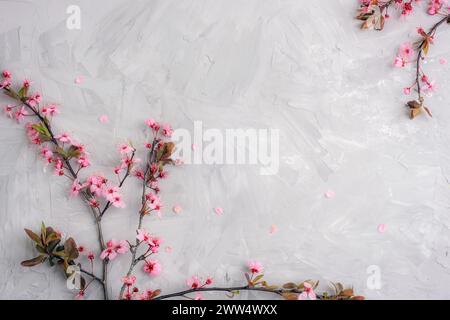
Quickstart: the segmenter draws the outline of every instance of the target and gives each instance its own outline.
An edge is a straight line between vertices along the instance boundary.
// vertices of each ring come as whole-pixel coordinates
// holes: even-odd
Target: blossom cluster
[[[437,29],[442,25],[450,22],[450,8],[448,0],[427,0],[426,12],[431,16],[438,15],[442,18],[438,21],[427,31],[422,27],[417,28],[419,39],[414,43],[407,42],[400,45],[396,56],[393,63],[394,67],[403,68],[411,64],[415,66],[416,76],[414,82],[410,85],[403,88],[403,93],[407,95],[411,94],[414,88],[417,93],[417,99],[408,101],[406,105],[409,109],[410,118],[413,119],[423,111],[431,117],[432,115],[430,109],[424,105],[425,99],[424,95],[430,96],[435,89],[437,83],[423,70],[423,65],[431,45],[434,44]],[[392,4],[401,9],[401,15],[405,16],[413,13],[413,4],[419,1],[410,1],[393,0],[389,1],[367,0],[360,0],[361,7],[357,19],[364,21],[362,28],[366,29],[373,27],[377,30],[383,30],[384,20],[388,17],[387,10]],[[439,64],[446,64],[446,58],[439,58]]]

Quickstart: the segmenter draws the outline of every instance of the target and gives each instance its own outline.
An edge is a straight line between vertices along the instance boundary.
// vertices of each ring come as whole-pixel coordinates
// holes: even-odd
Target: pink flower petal
[[[273,224],[270,228],[270,229],[269,233],[272,234],[273,234],[279,231],[279,230],[278,226],[274,225]]]
[[[172,253],[173,249],[171,246],[166,246],[165,251],[168,253]]]
[[[335,192],[331,190],[327,190],[329,191],[326,191],[324,195],[325,195],[326,198],[331,199],[335,197]]]
[[[444,58],[440,58],[439,61],[440,64],[443,65],[447,63],[447,60]]]
[[[221,215],[223,214],[223,209],[221,207],[218,207],[214,208],[215,213],[220,216]]]
[[[175,205],[172,209],[175,214],[179,214],[183,211],[182,210],[181,206],[177,204],[178,205]]]
[[[102,123],[106,123],[109,122],[109,117],[106,115],[101,115],[98,120]]]
[[[384,224],[379,224],[377,228],[378,232],[380,233],[384,233],[386,230],[386,225]]]
[[[79,75],[80,76],[76,76],[74,80],[75,84],[81,84],[84,80],[84,78],[83,77]]]
[[[197,148],[197,143],[196,145],[195,143],[191,145],[191,148],[194,152]]]

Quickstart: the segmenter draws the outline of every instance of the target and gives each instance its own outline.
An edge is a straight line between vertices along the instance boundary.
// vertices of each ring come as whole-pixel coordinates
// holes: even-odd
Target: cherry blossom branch
[[[433,42],[435,34],[440,25],[441,25],[445,22],[450,23],[450,14],[446,15],[440,20],[435,24],[431,28],[428,33],[424,34],[423,29],[419,29],[419,33],[424,37],[420,43],[417,49],[418,50],[416,64],[416,80],[415,84],[417,89],[418,99],[420,100],[422,99],[421,84],[421,79],[424,74],[421,66],[424,59],[424,55],[428,54],[428,49],[429,45]]]
[[[157,134],[155,131],[155,136],[153,142],[152,142],[150,151],[146,160],[146,165],[145,170],[142,181],[141,209],[139,211],[139,216],[138,225],[136,230],[141,230],[144,216],[145,216],[145,209],[147,201],[146,196],[146,191],[148,179],[148,176],[151,171],[151,164],[153,163],[155,154],[155,148],[158,143]],[[130,245],[131,256],[131,260],[129,268],[126,275],[127,279],[131,275],[134,269],[139,262],[145,260],[147,252],[137,258],[136,257],[138,248],[143,242],[136,238],[135,245]],[[119,299],[122,299],[125,291],[127,287],[125,283],[124,283],[121,288],[119,295]]]
[[[435,85],[424,72],[422,67],[425,57],[428,53],[430,45],[434,43],[436,31],[445,22],[450,23],[450,13],[447,13],[437,22],[432,26],[428,32],[425,32],[423,28],[418,28],[418,33],[423,38],[416,43],[417,47],[416,48],[417,52],[415,64],[415,81],[412,86],[404,88],[404,93],[409,94],[412,87],[416,87],[417,100],[411,100],[406,104],[409,108],[410,114],[410,118],[413,119],[424,110],[432,118],[432,114],[428,107],[424,103],[425,99],[424,98],[422,85],[426,85],[426,90],[429,92],[433,90]],[[394,63],[395,67],[404,67],[410,61],[410,52],[412,49],[411,45],[406,43],[401,46]]]
[[[25,93],[22,97],[10,89],[9,85],[1,86],[5,94],[21,103],[36,117],[37,117],[42,125],[48,133],[51,142],[55,145],[56,149],[62,148],[55,135],[47,118],[42,115],[39,111],[38,106],[34,107],[28,102],[28,98]],[[101,212],[97,213],[94,208],[90,207],[96,224],[99,244],[102,251],[106,248],[101,225]],[[109,299],[107,277],[107,268],[108,260],[106,259],[101,263],[103,264],[102,271],[102,280],[101,284],[105,301]],[[78,175],[72,166],[69,159],[65,157],[62,157],[65,167],[69,172],[74,181],[78,180]],[[89,203],[89,196],[86,191],[82,191],[82,194],[86,202]],[[29,87],[24,84],[23,89],[24,87],[26,92]],[[9,74],[4,72],[4,76]],[[7,79],[11,76],[7,77]]]
[[[254,291],[271,293],[276,295],[283,296],[283,294],[287,294],[292,293],[300,294],[305,290],[293,289],[289,290],[285,289],[270,289],[263,287],[253,287],[246,285],[248,286],[226,287],[212,287],[194,288],[182,291],[164,295],[160,295],[152,299],[155,300],[163,300],[176,297],[186,297],[184,295],[199,292],[225,292],[233,294],[239,291]],[[316,295],[318,300],[320,300],[322,296]]]
[[[133,164],[133,162],[135,155],[136,150],[133,150],[130,159],[131,160],[130,162],[127,166],[127,168],[126,172],[124,176],[120,181],[118,186],[119,190],[123,185],[126,180],[130,175]],[[112,205],[112,201],[108,201],[105,206],[100,212],[99,216],[100,216],[101,219],[106,212]]]

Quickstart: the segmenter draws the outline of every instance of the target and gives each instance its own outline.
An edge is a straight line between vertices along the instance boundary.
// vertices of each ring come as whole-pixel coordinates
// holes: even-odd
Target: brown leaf
[[[35,233],[34,232],[30,230],[25,228],[26,229],[24,229],[26,233],[35,243],[40,245],[42,246],[41,238]]]
[[[412,108],[411,110],[410,108],[410,118],[413,119],[418,115],[421,113],[421,109]]]
[[[45,254],[44,256],[43,254],[32,259],[23,261],[21,263],[22,266],[27,267],[32,267],[42,263],[46,258]]]
[[[429,42],[428,40],[424,40],[424,43],[422,47],[422,52],[423,50],[424,55],[427,55],[429,50]]]
[[[349,297],[354,295],[353,289],[346,289],[340,292],[341,297],[342,296],[346,296]]]
[[[73,238],[69,238],[65,241],[64,246],[64,250],[66,255],[69,260],[73,260],[77,258],[78,258],[79,254],[75,241]]]
[[[160,295],[161,291],[162,290],[158,289],[156,290],[152,293],[151,298],[153,298],[159,295]]]
[[[298,295],[294,293],[283,293],[282,295],[285,300],[298,300]]]
[[[289,283],[285,283],[283,286],[284,289],[293,289],[297,288],[297,284],[290,282]]]
[[[421,106],[421,105],[418,101],[415,100],[407,102],[407,106],[411,108],[419,109]]]

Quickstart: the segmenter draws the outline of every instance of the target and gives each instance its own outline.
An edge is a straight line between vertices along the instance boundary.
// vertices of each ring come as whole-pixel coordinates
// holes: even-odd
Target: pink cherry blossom
[[[196,301],[203,300],[203,296],[201,292],[195,292],[194,299]]]
[[[394,61],[394,66],[400,68],[406,66],[407,61],[402,58],[398,56],[397,56]]]
[[[91,192],[95,194],[97,196],[101,196],[103,195],[103,191],[106,185],[107,180],[103,177],[98,175],[92,175],[87,178],[87,180],[86,180]]]
[[[130,286],[134,285],[136,281],[136,277],[132,275],[128,276],[126,276],[122,278],[122,282],[129,287]]]
[[[144,229],[138,229],[136,238],[141,242],[153,243],[152,242],[152,238],[150,234]]]
[[[41,97],[40,93],[37,92],[35,93],[29,97],[28,96],[27,102],[31,107],[35,107],[41,102],[42,98],[42,95]]]
[[[427,12],[427,13],[431,15],[435,15],[439,13],[439,11],[442,7],[445,4],[443,3],[447,4],[447,1],[441,0],[430,0],[428,5]]]
[[[170,246],[166,246],[165,251],[167,253],[172,253],[173,252],[173,248]]]
[[[112,202],[116,196],[119,196],[119,188],[114,186],[110,186],[112,187],[108,187],[104,188],[103,193],[105,197],[107,200]]]
[[[107,242],[107,249],[103,250],[100,256],[101,259],[103,260],[107,258],[110,260],[112,260],[116,258],[118,254],[123,254],[128,252],[129,250],[129,245],[127,241],[126,240],[122,240],[118,241],[114,239],[113,239]]]
[[[119,146],[118,150],[121,155],[126,155],[131,154],[134,150],[134,148],[129,145],[124,143]]]
[[[270,228],[269,234],[270,232],[270,234],[274,234],[278,232],[279,230],[278,226],[274,225],[273,224]]]
[[[11,73],[7,70],[3,70],[2,72],[2,76],[5,78],[10,78],[12,77]]]
[[[406,87],[403,89],[403,93],[406,95],[409,95],[411,92],[411,88],[410,87]]]
[[[76,300],[84,300],[85,295],[85,291],[84,290],[80,290],[75,297]]]
[[[330,190],[329,190],[325,192],[325,197],[329,199],[330,199],[334,198],[336,194],[335,193],[334,191]]]
[[[61,142],[64,143],[71,143],[71,141],[72,141],[70,136],[66,133],[61,133],[63,134],[56,135],[55,138]]]
[[[442,65],[446,64],[447,62],[446,58],[443,58],[443,57],[439,59],[439,63]]]
[[[159,131],[160,127],[160,126],[154,119],[150,118],[145,121],[146,125],[150,128],[155,132]]]
[[[25,88],[29,88],[31,84],[30,80],[26,79],[24,79],[23,82],[23,87]]]
[[[219,207],[215,207],[214,210],[216,214],[220,216],[221,215],[223,214],[223,208]]]
[[[153,291],[151,290],[145,290],[139,297],[140,300],[150,300],[153,294]]]
[[[40,135],[38,131],[33,128],[33,123],[27,123],[25,127],[26,129],[26,133],[29,140],[33,143],[37,145],[39,145],[41,144]]]
[[[92,261],[95,259],[95,256],[93,252],[91,251],[87,254],[87,258]]]
[[[100,256],[101,261],[102,260],[106,259],[113,260],[117,257],[117,253],[114,249],[114,248],[109,247],[102,251],[102,252]]]
[[[90,163],[87,157],[88,156],[83,155],[81,156],[77,159],[78,164],[83,168],[87,168],[86,167],[90,166]]]
[[[83,189],[83,185],[76,179],[75,179],[72,184],[71,189],[71,196],[78,196],[79,192]]]
[[[311,284],[307,282],[303,282],[304,290],[298,297],[298,300],[305,300],[309,298],[311,300],[316,300],[316,295]]]
[[[386,230],[386,225],[384,224],[379,224],[377,228],[378,232],[380,233],[384,233]]]
[[[167,137],[171,137],[173,133],[173,130],[170,124],[165,124],[162,129],[162,131],[163,135]]]
[[[252,261],[248,263],[249,270],[252,274],[253,272],[253,274],[262,272],[263,268],[261,263],[257,261]]]
[[[158,261],[154,260],[146,260],[144,266],[143,270],[147,273],[152,276],[156,276],[160,274],[162,270],[161,264]]]
[[[133,170],[132,175],[136,177],[141,180],[144,180],[144,172],[141,168],[137,168]]]
[[[100,121],[98,122],[105,123],[109,122],[109,118],[108,116],[104,114],[105,115],[101,115],[98,120]]]
[[[115,249],[116,251],[121,254],[127,253],[129,250],[129,245],[127,241],[125,240],[120,240],[117,244],[116,242]]]
[[[4,111],[6,115],[10,118],[13,118],[13,113],[14,107],[10,105],[6,105],[5,107],[4,105]]]
[[[406,61],[410,61],[414,54],[414,51],[413,46],[410,42],[406,42],[401,45],[398,50],[398,57],[400,57],[404,59]]]
[[[40,155],[45,159],[47,163],[51,163],[52,161],[53,153],[49,148],[48,146],[42,146],[40,149]]]
[[[148,206],[150,210],[158,211],[160,210],[162,206],[160,198],[153,193],[149,192],[151,193],[146,194],[146,199],[148,202]]]
[[[121,208],[125,208],[126,206],[122,199],[122,196],[118,194],[117,194],[112,198],[111,202],[114,207]]]
[[[200,280],[197,276],[193,276],[189,278],[188,278],[186,282],[189,287],[193,289],[199,288],[201,284],[200,285]]]
[[[77,84],[81,84],[84,80],[84,78],[80,75],[79,75],[75,77],[74,82]]]
[[[180,214],[182,211],[182,209],[180,205],[178,204],[174,206],[173,207],[172,209],[175,214]]]
[[[5,79],[1,81],[0,82],[0,89],[6,88],[10,86],[11,85],[11,81],[9,79]]]
[[[24,117],[28,115],[28,113],[25,107],[23,106],[22,106],[14,113],[14,117],[17,122],[21,122],[24,118]]]
[[[210,275],[209,277],[207,277],[205,281],[205,285],[211,285],[213,283],[213,279]]]
[[[45,106],[41,109],[42,114],[43,114],[47,117],[54,116],[60,113],[57,106],[58,105],[52,104]]]
[[[98,208],[100,206],[100,202],[96,199],[95,198],[91,198],[89,201],[89,205],[93,208]]]

